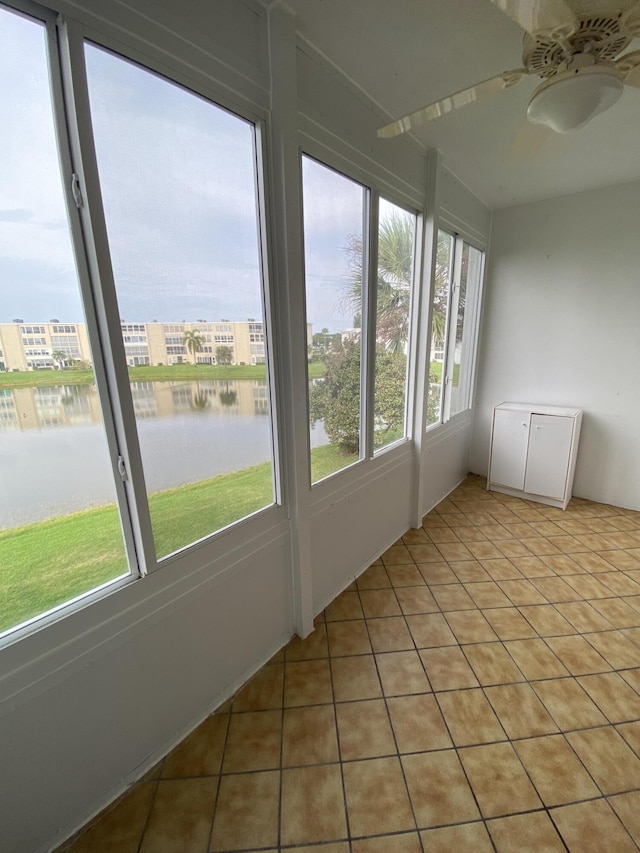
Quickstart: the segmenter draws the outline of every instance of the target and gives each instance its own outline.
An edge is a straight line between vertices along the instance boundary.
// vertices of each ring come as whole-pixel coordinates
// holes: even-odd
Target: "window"
[[[2,393],[13,399],[9,410],[18,413],[14,429],[2,437],[2,474],[0,478],[0,634],[107,583],[130,574],[116,504],[116,490],[100,406],[94,405],[92,422],[78,429],[62,418],[72,406],[76,390],[64,388],[56,377],[53,387],[41,389],[27,380],[22,388],[7,388]],[[7,323],[17,314],[28,317],[65,313],[83,323],[83,312],[62,188],[50,90],[45,24],[0,8],[0,114],[4,155],[0,160],[0,182],[3,194],[2,206],[12,214],[0,219],[0,242],[3,247],[0,276],[4,283],[0,322]],[[50,370],[54,364],[49,350],[27,350],[29,367]],[[23,336],[44,335],[45,326],[27,325],[20,328]]]
[[[85,48],[91,114],[116,294],[121,313],[148,322],[159,317],[165,324],[167,355],[183,365],[185,415],[178,418],[138,419],[137,426],[157,557],[163,558],[274,502],[275,489],[270,419],[245,416],[241,405],[242,391],[231,386],[218,395],[221,406],[214,405],[200,382],[202,353],[206,340],[196,318],[218,313],[239,317],[251,312],[262,329],[263,298],[257,198],[256,142],[254,126],[175,84],[88,42]],[[259,465],[251,488],[246,488],[238,500],[240,472]],[[228,287],[229,278],[243,282],[241,287]],[[222,342],[234,340],[231,335],[221,334]]]
[[[312,328],[312,343],[308,351],[311,463],[311,479],[313,483],[357,461],[362,457],[361,432],[361,403],[362,315],[365,267],[364,239],[368,197],[367,189],[348,178],[305,156],[302,165],[305,257],[306,317]]]
[[[484,253],[460,238],[441,230],[438,235],[433,294],[427,426],[447,421],[456,414],[470,408],[472,394]]]
[[[0,398],[0,427],[3,431],[0,482],[0,635],[63,607],[93,598],[154,570],[166,557],[274,503],[276,494],[270,392],[256,412],[251,381],[233,377],[234,366],[225,365],[224,381],[207,379],[216,368],[200,365],[213,328],[196,318],[218,314],[224,333],[231,334],[234,320],[254,314],[256,331],[265,335],[259,374],[269,389],[269,328],[264,315],[262,226],[259,220],[259,149],[255,125],[139,66],[81,39],[81,26],[70,28],[56,14],[29,4],[30,14],[15,13],[0,5],[0,123],[3,128],[0,180],[3,214],[0,218],[0,280],[7,283],[0,304],[0,327],[11,345],[12,361]],[[148,365],[149,383],[127,383],[127,368]],[[87,172],[72,177],[72,165]],[[164,332],[174,341],[165,347]]]
[[[375,365],[373,442],[375,448],[380,449],[406,436],[406,397],[410,319],[416,221],[415,215],[381,198],[379,204],[375,344]]]

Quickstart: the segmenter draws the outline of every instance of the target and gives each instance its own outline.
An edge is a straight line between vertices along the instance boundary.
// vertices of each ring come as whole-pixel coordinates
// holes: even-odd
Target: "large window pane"
[[[450,388],[449,417],[470,407],[478,313],[478,305],[479,289],[482,271],[483,253],[462,241],[459,264],[459,279],[454,292],[454,298],[456,305],[456,315],[455,338],[452,339],[452,348],[450,362]]]
[[[115,499],[115,486],[95,383],[62,190],[50,95],[44,26],[0,8],[0,242],[0,279],[2,283],[0,322],[0,634],[129,572]]]
[[[362,186],[309,158],[303,157],[303,176],[306,300],[308,335],[311,465],[311,480],[315,482],[357,461],[361,455],[360,419],[363,288],[364,260],[363,233],[367,192]]]
[[[381,198],[379,205],[376,324],[375,386],[374,397],[374,446],[379,449],[403,437],[406,433],[405,419],[408,351],[416,216]]]
[[[449,298],[451,286],[451,277],[453,270],[453,252],[454,240],[453,236],[440,230],[438,234],[432,314],[429,368],[429,385],[427,405],[427,427],[440,422],[442,413],[444,379],[443,366],[445,361]]]
[[[164,557],[274,502],[273,455],[267,387],[266,344],[258,219],[255,126],[162,78],[95,46],[85,45],[90,101],[100,178],[126,357],[130,375],[157,556]]]

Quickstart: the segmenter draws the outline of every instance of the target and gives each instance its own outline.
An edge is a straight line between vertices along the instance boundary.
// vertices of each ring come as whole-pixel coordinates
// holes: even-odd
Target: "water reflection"
[[[173,417],[184,414],[206,412],[215,416],[268,415],[268,392],[265,380],[203,380],[190,382],[131,382],[131,390],[135,414],[138,420]],[[0,430],[25,430],[86,425],[100,422],[99,402],[95,385],[62,385],[46,387],[31,387],[0,390]]]

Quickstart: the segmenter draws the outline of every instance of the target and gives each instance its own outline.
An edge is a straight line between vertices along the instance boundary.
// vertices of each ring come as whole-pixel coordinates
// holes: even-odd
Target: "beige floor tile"
[[[620,629],[627,628],[631,628],[640,626],[640,612],[636,610],[624,601],[614,598],[593,601],[592,606],[608,620],[614,628]]]
[[[542,639],[526,639],[524,640],[507,641],[503,644],[526,678],[531,681],[541,679],[565,676],[569,674],[566,668]]]
[[[372,650],[365,620],[353,620],[351,621],[331,622],[327,624],[328,640],[330,655],[335,657],[370,654]]]
[[[564,553],[560,554],[545,556],[541,557],[542,561],[559,576],[571,576],[584,574],[584,569],[571,557]],[[563,537],[554,537],[549,540],[560,549],[568,544]],[[570,536],[571,544],[577,545],[576,540]],[[579,552],[580,547],[576,548]]]
[[[572,555],[573,560],[588,572],[590,573],[594,573],[606,571],[610,569],[610,565],[599,555],[585,550],[583,553],[576,553]]]
[[[566,849],[551,820],[545,812],[535,812],[528,814],[515,815],[503,818],[493,819],[486,823],[498,853],[524,853],[524,851],[535,851],[535,853],[565,853]]]
[[[336,711],[340,748],[340,756],[343,761],[358,760],[396,754],[397,750],[385,703],[380,699],[336,704]]]
[[[435,697],[431,694],[419,694],[410,696],[392,697],[387,700],[387,705],[399,752],[403,753],[427,751],[448,748],[452,743]]]
[[[232,707],[234,711],[253,711],[274,709],[283,707],[284,664],[271,664],[262,668],[235,696]]]
[[[459,750],[459,756],[484,818],[495,817],[541,808],[542,804],[510,743],[499,743],[466,748]]]
[[[397,600],[400,606],[402,613],[406,615],[438,612],[439,608],[428,587],[426,586],[408,587],[400,587],[395,589]]]
[[[625,740],[640,758],[640,721],[634,721],[634,722],[617,725],[616,728]]]
[[[325,615],[327,623],[329,622],[365,618],[363,613],[358,592],[345,591],[332,601],[325,610]]]
[[[182,853],[186,850],[205,850],[210,833],[219,778],[169,780],[158,783],[158,787],[140,849],[144,853]]]
[[[287,845],[339,840],[347,838],[347,829],[341,772],[338,763],[320,766],[285,769],[282,774],[281,844]]]
[[[486,538],[480,529],[480,528],[470,525],[462,525],[456,528],[456,533],[460,541],[466,544],[470,542],[486,541]]]
[[[282,710],[250,712],[231,715],[222,769],[223,773],[235,773],[245,771],[267,770],[279,767],[282,729]]]
[[[627,683],[634,688],[636,692],[640,694],[640,668],[633,668],[635,669],[625,670],[620,673]]]
[[[511,606],[511,602],[495,581],[482,582],[465,584],[465,588],[477,606],[482,609],[489,608],[507,607]]]
[[[381,556],[381,560],[385,566],[390,565],[404,563],[411,563],[412,559],[409,548],[403,544],[395,544],[385,551]]]
[[[366,619],[372,647],[374,652],[385,652],[415,649],[415,646],[404,617],[388,617],[384,618]]]
[[[482,566],[494,581],[501,581],[508,580],[523,579],[523,575],[510,560],[501,556],[494,559],[481,559],[480,562]]]
[[[463,643],[486,642],[497,640],[496,634],[483,614],[477,610],[466,610],[462,611],[449,611],[446,615],[446,619],[453,631],[458,642]]]
[[[467,543],[467,548],[476,559],[479,560],[504,559],[504,555],[493,542],[486,541],[480,541]]]
[[[349,843],[345,841],[346,842],[326,843],[322,843],[320,847],[321,853],[350,853],[349,847]],[[286,853],[319,853],[318,845],[306,845],[300,846],[286,848]],[[272,851],[261,851],[261,853],[279,853],[275,849]]]
[[[456,640],[444,616],[439,613],[406,616],[406,620],[414,641],[418,648],[424,648],[451,645],[456,645]]]
[[[626,629],[622,629],[620,632],[623,636],[631,642],[638,648],[640,648],[640,628],[630,628]]]
[[[580,685],[574,678],[562,678],[535,682],[532,686],[535,691],[560,727],[562,731],[567,731],[606,724],[607,720]]]
[[[491,582],[491,577],[482,566],[480,563],[474,560],[467,560],[465,561],[452,561],[449,565],[457,580],[463,583],[487,582]]]
[[[640,646],[636,645],[619,631],[589,633],[585,638],[607,661],[613,667],[617,669],[631,668],[640,666]]]
[[[457,583],[451,584],[435,585],[431,587],[431,591],[438,605],[442,611],[449,611],[471,609],[477,607],[468,594],[463,584]]]
[[[461,649],[457,646],[447,646],[439,648],[424,649],[419,652],[433,690],[438,691],[478,686],[478,681]]]
[[[375,838],[361,839],[352,841],[351,849],[352,853],[422,853],[422,848],[418,834],[415,832],[410,832],[391,835],[379,836]],[[316,850],[315,853],[325,853],[325,847],[320,850]]]
[[[401,611],[395,594],[393,589],[378,589],[376,590],[361,590],[360,595],[361,601],[364,612],[366,618],[371,618],[401,615]]]
[[[580,575],[575,575],[564,578],[567,584],[573,588],[581,599],[588,600],[598,599],[611,597],[612,594],[609,588],[604,585],[600,582],[595,574],[584,574]]]
[[[339,702],[382,697],[382,691],[373,655],[337,658],[332,659],[331,664],[335,701]]]
[[[481,685],[503,684],[524,681],[525,678],[501,642],[483,643],[464,646],[464,652]]]
[[[611,670],[610,664],[581,636],[548,637],[545,641],[570,672],[574,675],[603,672]]]
[[[457,576],[446,561],[442,560],[438,562],[422,563],[418,563],[417,567],[423,579],[427,584],[436,585],[456,583],[458,580]]]
[[[624,598],[624,602],[640,613],[640,594],[635,596],[627,596]]]
[[[335,762],[339,760],[334,709],[331,705],[310,706],[312,707],[289,708],[284,711],[282,743],[282,767]]]
[[[297,661],[324,658],[328,657],[328,649],[326,627],[325,623],[320,623],[307,638],[294,637],[285,648],[285,661]]]
[[[636,844],[640,847],[640,790],[611,797],[608,800],[618,817],[634,840]]]
[[[90,824],[84,832],[69,846],[65,845],[63,849],[69,853],[137,853],[143,834],[156,790],[156,782],[144,782],[136,786]]]
[[[454,742],[458,746],[466,746],[505,740],[506,736],[492,708],[482,690],[478,688],[439,693],[436,697]]]
[[[607,802],[602,800],[565,806],[551,810],[551,815],[569,850],[576,853],[629,853],[638,849]]]
[[[405,587],[420,586],[424,584],[424,580],[422,575],[415,564],[413,563],[407,565],[397,565],[388,567],[387,572],[390,580],[393,587]]]
[[[605,715],[611,723],[620,723],[640,719],[640,697],[633,688],[624,681],[619,674],[614,672],[582,677],[577,679],[582,686]]]
[[[485,688],[485,693],[507,734],[512,739],[525,738],[558,732],[558,727],[532,688],[529,684],[510,684]]]
[[[490,624],[499,639],[504,640],[510,640],[530,638],[536,638],[537,634],[529,623],[520,613],[515,607],[498,608],[486,609],[481,612]]]
[[[404,533],[402,537],[403,543],[406,545],[411,545],[428,543],[429,539],[425,530],[421,527],[419,528],[411,528]]]
[[[576,601],[580,596],[562,577],[544,577],[542,578],[536,578],[531,581],[535,587],[546,599],[550,603]]]
[[[496,543],[501,555],[509,559],[530,556],[532,555],[528,548],[523,543],[518,540],[503,540]]]
[[[540,604],[546,603],[544,598],[528,579],[510,580],[498,582],[499,587],[508,597],[511,603],[516,606]]]
[[[454,561],[473,559],[473,555],[467,547],[466,545],[461,542],[437,543],[436,547],[437,547],[441,554],[443,559],[449,562]],[[416,557],[416,562],[420,562],[419,561]]]
[[[551,577],[555,573],[541,561],[543,560],[533,552],[528,544],[531,540],[522,538],[521,542],[530,552],[534,556],[516,557],[510,558],[512,562],[525,578],[534,579],[540,577]]]
[[[419,654],[415,651],[405,651],[380,654],[376,655],[376,660],[384,695],[393,696],[430,692],[431,688],[426,676]]]
[[[356,581],[356,585],[359,590],[368,589],[391,588],[391,583],[388,573],[383,565],[372,565],[359,576]]]
[[[203,776],[217,774],[220,770],[229,720],[229,714],[217,714],[209,717],[188,736],[174,749],[167,756],[162,767],[161,776],[165,778]]]
[[[402,756],[402,763],[417,822],[419,828],[433,827],[444,824],[453,824],[477,819],[479,814],[472,792],[459,760],[454,750],[439,751]]]
[[[220,781],[220,788],[211,838],[211,851],[243,849],[278,844],[278,808],[280,800],[280,773],[274,771],[265,773],[243,773],[237,776],[223,776]],[[178,848],[183,851],[186,847]]]
[[[633,556],[624,550],[618,549],[613,549],[600,552],[604,559],[617,569],[624,570],[629,570],[640,569],[640,559]]]
[[[575,634],[575,630],[571,624],[563,617],[553,605],[548,604],[546,605],[539,605],[525,606],[518,608],[520,612],[527,620],[537,632],[540,636],[545,637],[570,635]]]
[[[442,556],[436,545],[432,543],[427,544],[417,544],[409,546],[410,550],[411,558],[417,563],[438,562],[442,562]],[[431,536],[431,531],[429,535]]]
[[[612,627],[604,617],[594,609],[588,601],[560,603],[555,605],[558,611],[575,629],[579,633],[611,630]]]
[[[493,848],[485,827],[482,822],[475,822],[422,831],[420,835],[425,849],[431,853],[452,853],[452,851],[473,851],[473,853],[493,853]]]
[[[293,662],[285,664],[284,701],[285,707],[330,703],[332,699],[331,678],[328,660]]]
[[[358,837],[416,829],[399,759],[395,756],[355,762],[349,762],[343,765],[343,772],[350,829],[352,837]]]
[[[519,740],[513,744],[531,779],[546,806],[558,805],[597,796],[599,792],[593,781],[583,767],[578,758],[562,735],[551,735],[531,739]]]
[[[605,795],[619,793],[640,787],[640,761],[613,726],[572,732],[565,736]]]
[[[526,547],[535,555],[541,557],[560,553],[559,549],[554,545],[545,537],[534,536],[529,538],[524,538],[521,540]]]

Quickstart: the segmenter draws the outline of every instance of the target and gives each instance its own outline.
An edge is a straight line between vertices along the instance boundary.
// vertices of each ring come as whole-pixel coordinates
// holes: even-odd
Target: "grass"
[[[6,630],[126,573],[127,569],[118,514],[115,505],[106,505],[48,520],[0,531],[0,631]],[[272,499],[271,463],[263,463],[243,470],[152,494],[149,500],[157,552],[161,555],[169,554],[270,504]],[[311,450],[314,478],[320,479],[354,461],[342,454],[338,448],[329,445]]]
[[[171,366],[144,366],[128,368],[130,382],[196,381],[209,379],[228,380],[253,380],[266,379],[266,369],[264,365],[229,365],[231,366],[179,364]],[[63,369],[13,372],[0,372],[0,388],[13,389],[11,388],[81,385],[94,384],[94,374],[92,370]],[[326,369],[324,363],[314,362],[308,365],[310,379],[318,378],[324,375]]]

